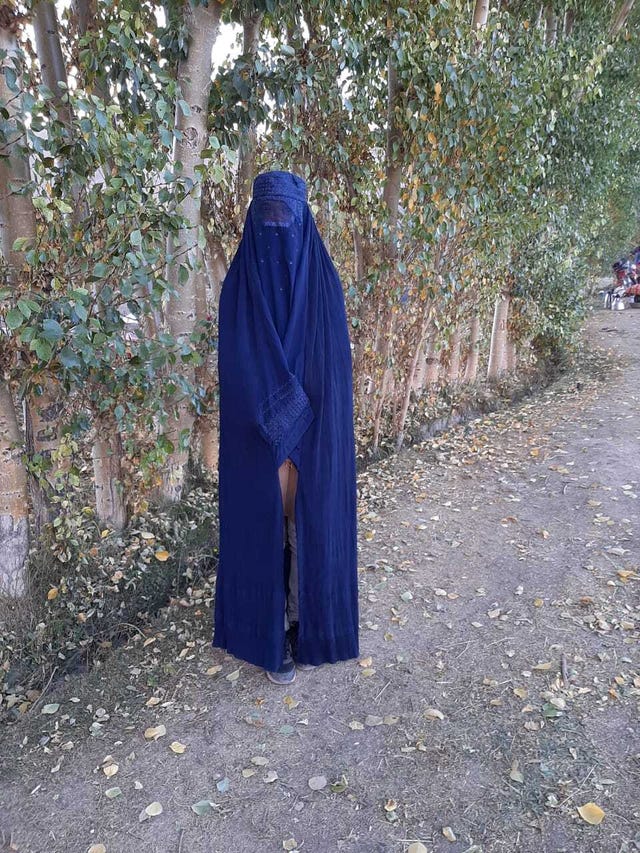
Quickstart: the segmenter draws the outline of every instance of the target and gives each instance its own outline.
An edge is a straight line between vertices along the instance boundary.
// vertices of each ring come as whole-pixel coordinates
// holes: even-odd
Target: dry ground
[[[210,649],[210,588],[196,591],[157,616],[145,634],[112,654],[102,668],[51,687],[36,709],[3,733],[0,785],[0,849],[43,853],[99,853],[179,853],[269,853],[279,851],[370,853],[438,852],[623,853],[640,850],[640,635],[638,523],[640,519],[640,311],[597,312],[589,324],[590,341],[610,349],[519,407],[469,423],[368,470],[361,478],[361,660],[300,673],[289,690],[270,685],[258,670]],[[587,824],[577,809],[593,801],[605,812],[600,825]],[[160,802],[163,813],[139,820],[151,802]],[[146,728],[163,725],[156,739],[145,739]]]

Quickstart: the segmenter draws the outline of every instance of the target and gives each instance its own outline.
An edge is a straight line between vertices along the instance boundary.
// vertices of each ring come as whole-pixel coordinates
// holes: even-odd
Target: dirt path
[[[518,408],[468,424],[367,471],[361,482],[361,660],[301,673],[288,691],[269,684],[260,672],[210,649],[210,589],[198,590],[160,615],[146,634],[113,654],[102,668],[49,691],[43,703],[60,703],[54,714],[35,713],[3,733],[0,826],[20,853],[84,853],[94,844],[110,853],[266,853],[281,851],[368,853],[517,851],[521,853],[629,853],[640,848],[640,659],[640,559],[637,536],[640,513],[640,311],[596,312],[590,324],[590,339],[614,350],[614,366],[593,369],[597,359]],[[576,810],[592,801],[606,812],[601,825],[589,826]],[[162,724],[167,732],[156,740],[144,739],[145,728]],[[157,800],[163,812],[140,822],[141,811]],[[308,779],[322,775],[328,784],[312,791]],[[209,800],[208,814],[196,815],[191,806]],[[171,750],[174,740],[186,746],[182,755]],[[110,799],[105,792],[117,787],[121,793]]]

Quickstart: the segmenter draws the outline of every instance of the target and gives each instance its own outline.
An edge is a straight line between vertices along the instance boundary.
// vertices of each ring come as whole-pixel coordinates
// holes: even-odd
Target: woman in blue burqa
[[[274,683],[293,682],[296,670],[358,656],[358,640],[355,449],[354,444],[351,352],[343,293],[338,274],[323,243],[306,200],[306,182],[289,172],[273,171],[257,176],[240,244],[224,282],[220,296],[218,365],[220,394],[219,511],[220,555],[216,589],[213,645],[264,669]]]

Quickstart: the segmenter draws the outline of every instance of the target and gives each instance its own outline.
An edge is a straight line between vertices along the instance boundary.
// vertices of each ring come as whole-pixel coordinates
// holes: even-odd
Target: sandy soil
[[[581,367],[519,407],[466,424],[367,470],[360,481],[361,660],[300,673],[290,689],[272,686],[258,670],[210,649],[210,585],[161,612],[148,628],[94,671],[51,686],[35,710],[3,732],[0,780],[0,849],[32,853],[269,853],[277,851],[368,853],[517,851],[521,853],[627,853],[640,849],[640,594],[640,311],[594,313],[587,334],[594,350]],[[577,810],[592,802],[604,811],[602,823],[591,826]],[[163,813],[147,817],[145,807],[160,802]],[[155,738],[145,738],[145,729],[162,725]]]

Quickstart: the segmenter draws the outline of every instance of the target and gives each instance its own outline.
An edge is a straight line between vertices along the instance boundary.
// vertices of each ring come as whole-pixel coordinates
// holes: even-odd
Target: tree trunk
[[[466,361],[464,377],[464,382],[473,382],[476,380],[479,360],[480,334],[480,319],[478,315],[474,315],[471,320],[469,349]]]
[[[238,226],[242,226],[250,200],[252,185],[256,170],[257,132],[255,121],[251,121],[248,128],[241,134],[239,152],[237,183],[237,204]],[[254,62],[257,53],[260,35],[260,30],[263,14],[259,12],[254,12],[243,16],[243,55],[250,57]]]
[[[24,250],[14,251],[13,242],[19,237],[28,238],[29,247],[36,243],[36,224],[35,213],[30,194],[25,190],[30,180],[30,170],[28,161],[16,147],[21,133],[14,119],[22,113],[20,98],[7,85],[4,72],[0,76],[0,100],[4,103],[9,114],[5,131],[7,140],[2,153],[9,155],[0,159],[0,240],[4,259],[7,266],[7,276],[11,287],[17,286],[20,274],[24,266]],[[14,29],[17,25],[14,12],[7,5],[0,8],[0,49],[7,54],[2,66],[14,68],[11,61],[19,51]]]
[[[545,7],[545,44],[548,46],[555,46],[557,35],[557,17],[554,12],[553,5],[549,2]]]
[[[208,302],[216,312],[218,306],[221,290],[222,283],[227,273],[228,265],[224,249],[220,240],[212,234],[206,229],[205,238],[206,236],[205,254],[204,258],[209,284]]]
[[[97,0],[71,0],[71,6],[75,19],[77,28],[78,36],[83,37],[88,33],[97,30]],[[104,72],[98,72],[94,81],[94,94],[107,105],[110,101],[110,95],[108,82],[105,76]],[[86,81],[82,82],[89,88]]]
[[[67,84],[67,75],[59,35],[56,8],[52,0],[38,0],[34,7],[33,24],[37,55],[43,82],[53,93],[62,122],[68,127],[70,123],[70,115],[69,106],[62,101],[66,94],[66,88],[61,88],[60,83]]]
[[[116,420],[111,411],[96,415],[94,422],[95,436],[92,452],[96,509],[97,517],[101,523],[115,530],[121,530],[127,522],[123,487],[122,466],[123,448]]]
[[[476,0],[472,23],[473,29],[481,29],[487,24],[489,9],[489,4],[488,0]]]
[[[386,336],[384,340],[381,369],[382,375],[379,396],[376,402],[376,406],[374,411],[372,449],[374,453],[378,451],[379,445],[382,417],[387,396],[388,387],[392,372],[389,363],[392,347],[393,329],[395,316],[390,310]]]
[[[450,383],[457,383],[459,379],[460,368],[461,329],[458,325],[452,334],[449,343],[449,360],[447,374],[447,378]]]
[[[513,340],[509,339],[506,346],[506,370],[510,373],[514,373],[517,368],[517,349],[516,344]]]
[[[413,388],[414,392],[419,393],[423,390],[426,380],[426,362],[424,350],[424,340],[423,342],[418,355],[418,359],[413,379]]]
[[[37,237],[35,212],[28,187],[31,178],[29,163],[17,146],[21,133],[17,119],[21,116],[21,99],[7,86],[5,74],[0,74],[0,100],[5,104],[8,111],[6,157],[0,158],[0,244],[7,267],[6,280],[10,288],[18,290],[25,266],[24,251],[35,244]],[[31,394],[26,404],[25,417],[25,430],[27,434],[27,451],[32,458],[36,453],[48,458],[58,443],[58,429],[59,399],[55,385],[45,376],[42,381],[42,393],[38,396]],[[15,15],[7,5],[0,8],[0,49],[6,51],[8,61],[20,54],[15,34],[16,24]],[[33,476],[29,481],[33,500],[36,529],[38,532],[49,517],[47,497],[38,478]],[[17,238],[26,238],[27,244],[17,251],[13,247]]]
[[[317,227],[327,251],[330,253],[331,249],[331,210],[330,205],[328,183],[326,179],[322,178],[320,182],[321,190],[321,196],[319,200],[319,207],[318,212],[315,218]]]
[[[84,36],[92,28],[95,21],[97,9],[97,0],[71,0],[71,6],[76,19],[79,36]]]
[[[387,57],[387,118],[385,182],[383,193],[383,202],[386,208],[388,229],[384,244],[384,254],[388,267],[385,276],[393,278],[397,256],[397,230],[402,170],[400,159],[401,133],[395,116],[400,94],[400,90],[393,50],[390,45]],[[390,316],[388,332],[384,344],[381,369],[382,377],[380,391],[375,411],[372,449],[378,451],[382,418],[389,383],[392,378],[392,372],[389,366],[393,345],[392,340],[394,317],[393,313],[389,312]],[[393,35],[391,27],[391,8],[389,3],[387,34],[390,44]]]
[[[64,406],[62,395],[59,386],[50,378],[41,384],[41,394],[31,393],[24,402],[24,419],[27,456],[32,460],[38,455],[50,465],[54,452],[59,448],[61,429],[60,424],[61,416]],[[40,477],[34,474],[29,479],[29,483],[34,520],[35,533],[39,535],[51,518],[51,508],[49,499],[50,489],[54,487],[56,470],[52,468]]]
[[[634,5],[634,0],[623,0],[621,6],[612,22],[609,33],[610,40],[613,40],[617,37],[624,26]]]
[[[428,321],[424,321],[421,326],[416,346],[410,364],[408,373],[405,382],[405,387],[402,404],[399,415],[398,429],[396,445],[398,450],[402,448],[405,436],[404,430],[412,393],[414,387],[416,372],[420,357],[423,353],[424,341]]]
[[[0,552],[0,595],[15,597],[23,595],[27,589],[27,580],[26,563],[29,546],[27,477],[22,458],[23,449],[13,399],[9,388],[2,377],[0,384]]]
[[[565,38],[569,38],[572,34],[575,21],[575,9],[567,8],[565,12],[563,24],[563,32]]]
[[[169,254],[167,277],[173,291],[166,314],[171,333],[179,341],[187,342],[195,329],[199,296],[205,289],[201,254],[198,248],[198,234],[201,223],[201,204],[200,181],[196,168],[201,163],[201,152],[207,143],[207,110],[211,79],[211,53],[219,31],[221,4],[211,1],[208,6],[185,7],[188,42],[188,56],[180,62],[178,77],[182,97],[190,107],[190,115],[185,116],[178,103],[176,110],[176,127],[181,133],[174,145],[173,160],[182,164],[182,176],[193,181],[193,189],[180,204],[179,211],[189,224],[172,242],[168,249]],[[194,415],[188,396],[180,396],[178,392],[167,402],[169,409],[167,435],[174,448],[168,457],[163,477],[162,494],[165,500],[174,502],[180,499],[184,485],[189,453],[189,444],[194,422]],[[185,255],[190,262],[186,283],[180,283],[180,267]],[[183,367],[183,377],[191,384],[195,378],[193,367]]]
[[[399,101],[400,91],[393,51],[389,50],[387,66],[388,99],[387,114],[386,175],[383,198],[387,211],[388,234],[386,248],[386,255],[388,260],[395,259],[397,252],[396,237],[397,233],[398,213],[401,186],[402,168],[399,158],[401,139],[401,133],[397,123],[395,112]]]
[[[506,361],[505,353],[506,347],[508,313],[509,307],[509,295],[503,292],[497,299],[495,305],[494,316],[491,339],[488,372],[488,379],[495,379],[499,377],[505,369]]]
[[[440,358],[436,348],[437,338],[437,332],[435,328],[429,337],[425,355],[426,368],[425,383],[427,386],[434,385],[438,382],[440,373]]]

